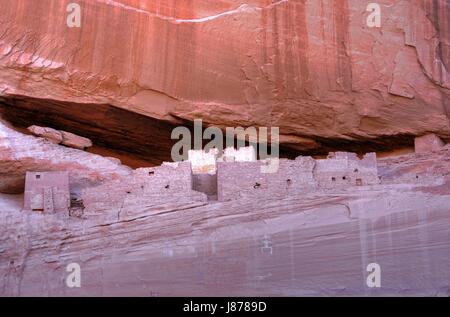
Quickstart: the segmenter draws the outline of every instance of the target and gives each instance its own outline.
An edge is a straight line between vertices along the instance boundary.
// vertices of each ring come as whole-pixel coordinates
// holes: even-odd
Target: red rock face
[[[369,0],[0,0],[0,296],[202,296],[397,295],[448,296],[450,281],[450,145],[443,145],[450,140],[450,47],[450,0],[376,0],[381,8],[381,27],[367,25]],[[261,166],[250,163],[244,171],[229,162],[219,163],[216,175],[193,174],[189,163],[164,164],[160,167],[131,169],[170,160],[171,132],[178,125],[192,126],[194,118],[218,127],[257,126],[280,128],[282,155],[321,154],[336,150],[356,152],[383,151],[386,157],[377,161],[371,154],[355,166],[357,154],[336,153],[331,161],[300,158],[295,161],[281,161],[279,174],[260,177]],[[374,263],[382,268],[382,287],[374,289],[367,282],[367,268]],[[68,27],[68,3],[81,5],[81,27]],[[73,263],[81,267],[81,288],[67,285],[67,268]],[[391,157],[410,150],[416,140],[416,153]],[[220,175],[221,163],[234,168]],[[28,179],[24,195],[25,174],[36,179]],[[224,187],[230,195],[222,200]]]
[[[225,126],[253,125],[260,126],[280,126],[282,144],[298,150],[323,151],[348,145],[368,144],[381,148],[413,145],[414,136],[433,131],[445,140],[450,138],[449,63],[449,2],[445,0],[380,1],[382,17],[381,28],[369,28],[366,23],[368,1],[358,0],[321,1],[295,0],[272,1],[264,0],[239,1],[235,0],[209,1],[193,0],[180,2],[170,1],[105,0],[73,1],[81,5],[81,28],[69,28],[66,23],[66,1],[46,0],[32,2],[21,0],[0,0],[0,92],[7,106],[14,106],[14,97],[56,100],[61,104],[109,104],[147,116],[177,124],[199,118],[210,124]],[[80,108],[80,116],[89,116]],[[61,105],[61,117],[66,113]]]

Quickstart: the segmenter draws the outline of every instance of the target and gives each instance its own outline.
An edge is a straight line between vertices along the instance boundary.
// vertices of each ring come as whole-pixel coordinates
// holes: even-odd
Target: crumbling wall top
[[[309,156],[298,156],[297,158],[296,156],[295,162],[306,169],[311,169],[311,170],[315,167],[316,163],[316,160],[313,158]]]
[[[327,158],[328,159],[337,159],[354,160],[358,160],[357,154],[356,153],[346,152],[330,152]]]
[[[208,152],[201,150],[190,150],[188,153],[188,159],[192,166],[192,172],[195,174],[205,174],[207,173],[212,174],[216,173],[216,164],[218,153],[218,149],[212,149]]]
[[[256,151],[254,147],[252,146],[248,146],[250,147],[242,147],[238,149],[233,148],[233,147],[226,148],[224,151],[223,157],[223,161],[231,162],[235,161],[236,162],[252,162],[256,161]]]
[[[37,188],[53,187],[57,187],[57,188],[69,190],[69,176],[68,172],[64,171],[58,172],[60,171],[52,171],[48,172],[26,172],[25,191]]]

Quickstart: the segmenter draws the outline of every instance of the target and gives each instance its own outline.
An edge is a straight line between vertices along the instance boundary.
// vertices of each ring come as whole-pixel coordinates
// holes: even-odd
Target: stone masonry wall
[[[336,153],[331,153],[327,159],[323,160],[316,160],[316,167],[314,171],[314,176],[318,183],[319,187],[329,189],[350,186],[356,186],[373,185],[379,183],[376,155],[375,153],[366,154],[361,160],[353,153],[338,152]]]
[[[324,160],[315,160],[310,157],[298,157],[295,161],[283,159],[279,160],[279,167],[277,173],[261,173],[261,168],[265,161],[245,162],[218,162],[217,173],[218,201],[227,201],[249,196],[282,196],[290,194],[298,194],[316,189],[322,189],[345,188],[349,186],[361,186],[378,184],[380,182],[378,176],[376,154],[372,153],[367,154],[361,160],[353,153],[338,152],[332,153]]]
[[[26,174],[24,198],[24,210],[31,211],[38,211],[48,213],[67,211],[70,206],[69,177],[68,172],[27,172]]]
[[[275,173],[261,173],[261,167],[267,163],[263,161],[247,162],[218,162],[218,172],[217,176],[218,182],[218,201],[225,201],[232,200],[244,197],[265,196],[269,195],[280,196],[286,195],[290,193],[300,193],[303,191],[310,191],[316,187],[316,183],[313,177],[313,171],[315,164],[314,159],[309,157],[301,157],[294,160],[279,159],[279,170]]]
[[[193,184],[191,165],[188,161],[178,163],[165,163],[158,167],[136,169],[131,176],[122,178],[122,179],[104,184],[100,186],[83,190],[82,195],[83,204],[87,207],[101,204],[115,206],[121,205],[126,197],[130,195],[143,196],[153,196],[157,200],[164,199],[164,197],[184,195],[187,196],[192,192]]]

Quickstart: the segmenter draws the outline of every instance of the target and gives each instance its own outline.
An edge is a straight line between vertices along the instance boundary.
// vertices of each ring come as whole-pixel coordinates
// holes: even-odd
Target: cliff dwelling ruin
[[[317,191],[330,191],[356,187],[377,185],[381,183],[381,177],[378,173],[377,153],[368,153],[359,158],[356,153],[344,152],[331,152],[326,159],[317,159],[307,156],[299,156],[295,160],[285,159],[277,159],[278,169],[273,173],[261,173],[262,167],[272,163],[273,159],[257,160],[254,146],[238,148],[226,148],[220,157],[217,148],[207,152],[203,150],[190,150],[188,156],[188,161],[171,163],[165,162],[160,166],[148,168],[139,168],[133,171],[131,175],[116,181],[107,182],[102,185],[76,190],[72,185],[69,192],[69,181],[68,172],[27,172],[25,185],[24,209],[47,213],[64,211],[78,217],[82,216],[85,206],[103,204],[124,204],[127,199],[147,197],[163,201],[169,198],[191,197],[196,196],[200,201],[223,202],[246,198],[282,197]],[[438,137],[432,134],[416,138],[416,153],[426,153],[440,149],[445,145]],[[413,173],[404,176],[397,181],[418,182],[419,176]],[[420,176],[420,180],[427,177],[426,173]],[[396,180],[385,180],[392,183]]]
[[[28,172],[26,177],[24,209],[48,213],[68,211],[68,208],[102,203],[123,204],[127,197],[155,197],[159,200],[171,197],[189,196],[196,192],[205,194],[204,201],[228,201],[248,197],[286,196],[290,194],[299,194],[319,190],[331,190],[353,186],[366,186],[379,184],[376,153],[368,153],[360,160],[356,154],[343,152],[331,153],[326,160],[300,156],[294,160],[280,159],[276,173],[261,173],[261,167],[267,164],[269,160],[258,161],[253,147],[246,147],[236,150],[232,148],[225,149],[222,157],[218,157],[218,151],[214,149],[209,152],[193,150],[189,152],[189,162],[165,163],[158,167],[137,169],[129,176],[117,181],[108,182],[101,186],[83,189],[77,200],[79,204],[70,204],[69,181],[68,172]]]
[[[69,177],[68,172],[27,172],[26,176],[24,198],[24,210],[40,212],[47,214],[58,212],[67,212],[70,206]]]

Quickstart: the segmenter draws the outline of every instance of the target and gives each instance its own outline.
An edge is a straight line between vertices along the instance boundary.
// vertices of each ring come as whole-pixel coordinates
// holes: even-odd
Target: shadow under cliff
[[[0,97],[0,115],[19,131],[29,134],[26,128],[32,125],[42,126],[70,132],[91,139],[94,145],[88,152],[120,159],[122,163],[133,168],[148,166],[156,166],[165,161],[171,161],[171,149],[178,140],[171,140],[172,129],[180,125],[153,118],[107,104],[86,104],[18,96]],[[369,152],[389,153],[396,150],[414,148],[414,135],[399,135],[367,140],[351,140],[316,138],[314,139],[321,146],[313,150],[304,150],[293,144],[280,144],[280,157],[293,159],[300,155],[309,155],[317,157],[325,156],[331,151],[347,151],[361,154]],[[188,127],[193,135],[193,123],[185,121],[182,125]],[[204,140],[205,144],[209,140]]]
[[[170,149],[176,141],[171,140],[171,131],[175,126],[169,123],[105,104],[82,104],[42,99],[34,99],[19,97],[13,97],[7,99],[3,98],[0,102],[0,115],[17,129],[25,133],[29,133],[25,129],[32,124],[67,131],[91,139],[94,145],[88,152],[119,158],[124,164],[134,167],[159,165],[164,161],[171,161]]]

